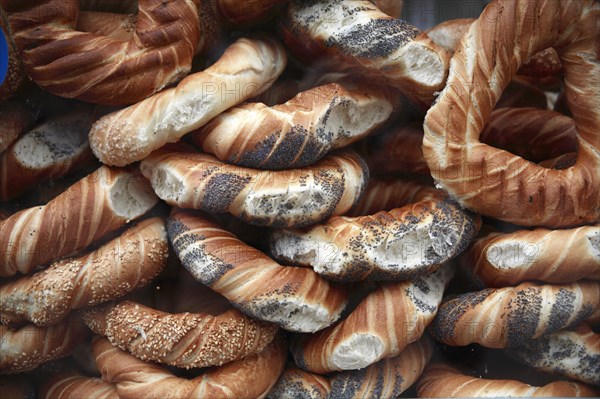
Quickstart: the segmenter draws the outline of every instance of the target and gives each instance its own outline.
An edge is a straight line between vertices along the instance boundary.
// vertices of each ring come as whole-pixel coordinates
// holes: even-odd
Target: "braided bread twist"
[[[600,215],[600,112],[597,106],[600,101],[600,91],[589,89],[600,85],[600,67],[596,33],[600,14],[600,4],[592,1],[575,1],[564,3],[548,0],[519,0],[510,2],[496,1],[490,3],[464,36],[452,60],[447,84],[434,106],[429,110],[425,119],[423,149],[426,160],[436,181],[463,205],[486,215],[517,224],[531,226],[566,227],[597,221]],[[485,123],[502,92],[520,65],[533,54],[552,46],[556,48],[564,66],[567,98],[576,125],[579,151],[576,164],[565,170],[546,169],[507,152],[481,143],[478,139]],[[512,206],[498,206],[508,203]]]
[[[447,265],[430,274],[411,280],[398,283],[384,283],[364,299],[348,317],[335,325],[311,335],[302,335],[293,344],[291,350],[297,365],[303,369],[322,374],[333,371],[361,369],[382,359],[395,356],[402,352],[407,345],[419,339],[427,326],[433,319],[441,302],[445,286],[452,279],[453,269]]]
[[[89,138],[91,147],[95,154],[103,163],[118,166],[122,166],[145,158],[153,151],[170,142],[176,142],[184,135],[200,127],[225,110],[263,92],[273,83],[285,67],[287,61],[284,48],[277,41],[270,39],[255,39],[241,38],[227,48],[219,60],[204,71],[190,75],[181,81],[176,87],[165,90],[136,104],[102,117],[92,127]]]
[[[17,280],[0,285],[0,320],[13,322],[28,320],[38,325],[49,325],[58,322],[72,310],[96,305],[122,296],[150,282],[165,267],[168,254],[168,244],[163,221],[159,218],[152,218],[143,221],[91,253],[72,259],[63,260],[53,263],[50,267],[31,276],[25,276]]]
[[[261,103],[244,104],[226,111],[218,116],[193,136],[194,142],[206,152],[213,154],[222,161],[246,167],[264,169],[287,169],[307,166],[316,162],[332,150],[344,147],[368,135],[387,120],[398,105],[398,101],[390,90],[371,88],[365,85],[355,87],[335,83],[331,83],[304,91],[284,104],[269,107]]]
[[[577,283],[557,285],[540,285],[532,283],[523,283],[515,287],[490,289],[462,294],[443,303],[430,326],[430,332],[435,339],[448,345],[461,346],[476,343],[492,348],[516,347],[523,344],[529,340],[538,338],[564,328],[576,325],[583,320],[597,318],[600,314],[600,282],[582,281]]]
[[[220,213],[227,212],[247,223],[263,226],[278,227],[303,226],[315,223],[333,215],[343,214],[357,202],[363,193],[368,177],[368,171],[362,159],[352,152],[345,151],[330,155],[312,166],[304,168],[280,171],[262,171],[225,164],[207,154],[172,151],[163,149],[155,152],[141,163],[141,171],[150,181],[157,195],[171,205],[186,208],[193,208],[212,213]]]
[[[433,353],[433,346],[427,336],[409,345],[398,355],[394,357],[383,359],[363,369],[333,373],[326,378],[317,374],[309,373],[296,368],[290,368],[285,371],[273,389],[269,394],[268,398],[278,399],[309,398],[321,399],[332,398],[357,399],[373,399],[396,398],[413,384],[419,377]]]
[[[167,221],[167,230],[169,239],[183,265],[198,281],[224,296],[236,307],[252,317],[272,322],[287,330],[306,332],[313,332],[328,326],[338,319],[348,300],[346,292],[343,287],[329,283],[308,268],[285,267],[278,264],[263,253],[238,240],[235,236],[200,214],[188,211],[175,211]]]
[[[0,369],[0,374],[14,374],[34,369],[43,363],[68,355],[85,337],[87,330],[79,318],[73,315],[57,324],[46,327],[40,327],[30,324],[25,325],[15,330],[11,330],[7,326],[0,324]]]
[[[83,398],[96,399],[120,399],[114,385],[106,382],[99,378],[88,377],[72,371],[70,372],[61,372],[51,376],[50,378],[44,380],[38,391],[40,399],[79,399]]]
[[[465,211],[455,203],[440,196],[434,199],[427,199],[431,192],[412,183],[401,182],[397,185],[407,185],[406,190],[391,187],[395,194],[403,194],[404,198],[391,197],[391,203],[382,205],[403,205],[404,201],[410,198],[411,190],[417,189],[416,195],[422,195],[423,199],[414,197],[418,202],[366,216],[352,217],[333,217],[320,224],[302,229],[283,229],[273,231],[270,242],[270,252],[277,259],[296,264],[313,267],[316,272],[330,279],[338,281],[379,280],[403,280],[430,272],[460,253],[467,247],[479,229],[479,218],[473,214]]]
[[[153,309],[131,301],[124,301],[117,304],[86,310],[83,317],[86,324],[96,333],[107,337],[112,344],[132,354],[142,360],[158,362],[184,368],[217,366],[261,352],[275,337],[277,329],[274,325],[250,319],[236,310],[230,310],[216,316],[200,313],[184,313],[172,314]]]
[[[42,181],[64,176],[91,165],[96,161],[89,146],[87,135],[91,122],[92,115],[90,109],[81,109],[64,115],[50,119],[24,134],[5,151],[0,154],[0,201],[4,202],[12,200]]]
[[[552,283],[569,283],[584,279],[600,280],[600,225],[584,226],[572,229],[554,230],[543,229],[521,230],[505,234],[493,233],[479,239],[465,252],[464,261],[475,277],[491,288],[517,284],[521,282],[534,280]]]
[[[185,0],[174,2],[164,2],[160,0],[138,0],[139,11],[135,30],[130,40],[125,41],[74,30],[79,9],[78,0],[34,0],[23,2],[2,0],[0,4],[7,13],[14,40],[29,76],[39,85],[53,94],[100,104],[120,105],[134,103],[147,97],[185,76],[191,68],[191,63],[199,36],[199,22],[197,6],[193,0]]]
[[[166,369],[154,364],[144,362],[121,350],[111,345],[108,340],[102,338],[94,340],[93,347],[96,363],[104,381],[115,384],[119,397],[123,399],[133,399],[146,398],[150,399],[187,398],[224,398],[238,399],[264,397],[273,386],[284,369],[286,358],[286,348],[281,339],[276,339],[264,350],[258,354],[249,356],[235,362],[211,369],[192,379],[178,378]]]
[[[137,170],[102,167],[80,180],[45,205],[27,209],[14,214],[0,223],[0,277],[11,276],[18,272],[23,273],[30,273],[35,267],[69,254],[76,250],[83,248],[112,231],[147,212],[158,200],[148,183]]]
[[[555,372],[589,384],[600,385],[600,334],[595,334],[587,323],[582,323],[572,329],[561,330],[535,340],[527,341],[524,345],[507,350],[510,355],[527,365],[548,372]]]

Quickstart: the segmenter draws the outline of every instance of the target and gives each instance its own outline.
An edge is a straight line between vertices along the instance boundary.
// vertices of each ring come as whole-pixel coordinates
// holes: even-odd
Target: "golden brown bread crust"
[[[287,355],[286,348],[281,339],[275,339],[266,349],[261,352],[207,371],[192,379],[178,378],[166,369],[154,364],[144,362],[121,350],[111,345],[108,340],[101,338],[94,340],[93,347],[96,363],[104,381],[115,384],[119,397],[123,399],[137,399],[142,398],[155,399],[180,398],[245,399],[256,398],[265,396],[273,386],[284,369]]]
[[[333,373],[326,378],[320,375],[307,372],[297,368],[289,368],[283,373],[278,382],[269,394],[267,398],[276,399],[295,399],[299,398],[322,399],[333,398],[356,399],[367,399],[396,398],[413,384],[418,378],[428,362],[433,352],[433,346],[429,337],[425,337],[407,346],[399,355],[381,360],[361,370],[352,370]]]
[[[132,301],[124,301],[117,303],[86,310],[83,316],[84,322],[96,333],[107,337],[112,344],[127,351],[141,360],[157,362],[185,368],[217,366],[261,352],[274,338],[278,330],[275,325],[254,320],[233,309],[215,316],[204,313],[181,313],[173,314],[160,311]]]
[[[563,374],[569,378],[581,381],[585,383],[600,386],[600,334],[595,334],[587,323],[582,323],[574,328],[562,330],[535,340],[528,341],[525,345],[507,350],[511,356],[529,366],[546,372]]]
[[[477,343],[490,348],[501,348],[518,346],[528,341],[577,324],[583,320],[597,318],[600,314],[600,282],[581,281],[576,283],[555,285],[541,285],[527,282],[514,287],[509,287],[470,292],[451,298],[441,305],[437,314],[430,326],[430,332],[435,339],[447,345],[460,346]]]
[[[375,179],[371,178],[363,196],[359,202],[345,215],[348,216],[358,216],[371,215],[379,212],[402,207],[409,204],[424,200],[443,200],[448,195],[441,190],[428,186],[401,179]]]
[[[455,397],[581,397],[594,397],[598,395],[597,391],[583,384],[569,381],[556,381],[540,387],[532,386],[516,380],[498,380],[478,378],[463,374],[453,367],[444,364],[436,363],[428,365],[417,384],[417,392],[419,397],[426,398],[438,397],[442,398]]]
[[[452,61],[447,85],[425,118],[424,154],[434,178],[440,185],[465,206],[486,215],[521,225],[556,227],[567,227],[596,221],[600,216],[600,114],[597,105],[600,101],[600,92],[589,88],[600,85],[600,68],[596,30],[600,12],[600,4],[592,1],[575,1],[564,3],[548,0],[529,1],[522,0],[511,2],[494,1],[487,6],[479,19],[471,25]],[[518,66],[533,54],[551,46],[560,49],[559,54],[565,67],[566,92],[578,133],[579,154],[575,166],[562,170],[545,169],[510,153],[481,143],[479,135],[503,89],[507,85]],[[533,17],[539,22],[531,24]],[[500,206],[509,202],[512,206]],[[497,28],[490,31],[489,25]],[[462,82],[470,82],[466,87]]]
[[[524,281],[543,281],[549,283],[569,283],[584,279],[600,280],[600,225],[593,225],[571,229],[551,230],[538,228],[534,230],[520,230],[507,234],[493,233],[479,239],[464,254],[463,262],[476,278],[489,287],[501,287],[518,284]]]
[[[434,99],[434,92],[442,88],[447,74],[450,55],[441,47],[437,45],[426,35],[419,35],[419,29],[403,21],[395,19],[381,12],[375,5],[365,0],[339,0],[317,1],[293,0],[289,5],[280,23],[280,32],[290,51],[303,60],[310,61],[323,57],[329,69],[352,69],[399,89],[421,106],[428,107]]]
[[[38,327],[32,324],[28,324],[12,331],[7,326],[0,324],[0,360],[0,374],[14,374],[34,369],[43,363],[68,355],[85,337],[88,330],[78,317],[73,315],[57,324],[47,327]]]
[[[263,92],[273,83],[285,67],[287,60],[284,48],[275,39],[261,38],[252,39],[241,38],[227,48],[219,60],[205,70],[188,76],[175,87],[165,90],[133,105],[100,118],[90,130],[90,144],[95,154],[103,163],[117,166],[121,166],[144,159],[153,151],[168,143],[176,142],[184,135],[200,127],[225,110]]]
[[[175,210],[169,218],[167,224],[167,230],[170,242],[183,265],[198,281],[224,296],[236,307],[253,317],[278,324],[282,328],[293,331],[312,332],[326,327],[338,319],[348,300],[345,288],[326,281],[308,268],[286,267],[280,265],[258,250],[240,241],[231,233],[225,230],[202,214],[190,211]]]
[[[132,227],[119,236],[92,252],[74,259],[68,259],[56,262],[46,269],[31,276],[25,276],[19,279],[0,285],[0,320],[5,323],[10,322],[15,323],[26,319],[40,326],[55,324],[66,316],[71,310],[92,306],[121,297],[150,282],[165,267],[168,254],[168,245],[164,223],[160,218],[151,218],[143,221]]]
[[[192,136],[194,142],[206,152],[214,155],[222,161],[245,167],[261,169],[287,169],[307,166],[316,162],[332,150],[344,147],[367,136],[387,120],[398,105],[397,95],[386,89],[374,89],[365,85],[353,87],[336,83],[331,83],[304,91],[285,103],[271,107],[261,103],[247,103],[222,113]]]
[[[474,18],[464,18],[460,19],[447,20],[436,25],[425,32],[435,43],[442,47],[451,54],[454,54],[455,50],[458,46],[460,40],[464,34],[475,20]]]
[[[39,115],[24,103],[15,101],[10,101],[5,103],[0,104],[0,121],[2,121],[2,129],[0,129],[0,153],[5,151],[15,140],[33,126]],[[8,173],[3,170],[2,173]]]
[[[321,374],[343,370],[357,370],[368,366],[382,359],[392,357],[401,353],[407,345],[419,339],[427,326],[435,316],[438,306],[442,300],[444,288],[453,276],[453,269],[447,265],[430,274],[400,283],[382,283],[357,306],[347,318],[328,328],[313,334],[302,335],[292,344],[291,351],[297,365],[302,369]]]
[[[554,111],[526,107],[528,108],[508,108],[496,109],[491,113],[489,121],[484,128],[480,136],[481,141],[489,145],[503,149],[533,162],[538,163],[571,152],[577,152],[576,128],[573,119]]]
[[[454,202],[440,197],[428,199],[428,190],[421,190],[416,194],[423,195],[424,199],[387,211],[381,211],[371,215],[354,217],[340,216],[332,217],[322,223],[302,228],[289,228],[272,231],[269,247],[271,254],[277,259],[294,264],[312,267],[318,273],[332,280],[344,282],[366,280],[404,280],[431,272],[466,249],[479,229],[480,223],[479,216],[464,210]],[[408,184],[407,197],[414,185],[404,182],[398,184]],[[401,204],[403,198],[398,198]]]
[[[92,33],[97,35],[124,41],[131,40],[135,31],[137,20],[137,15],[133,14],[122,14],[110,12],[84,11],[79,11],[76,29],[79,31]]]
[[[313,165],[303,168],[278,171],[263,171],[226,164],[207,154],[162,149],[153,153],[141,163],[142,174],[149,180],[158,196],[169,204],[177,207],[199,209],[211,213],[229,213],[245,222],[253,225],[275,227],[306,226],[320,221],[330,216],[343,214],[359,200],[364,190],[369,174],[363,160],[352,152],[347,150],[331,154]]]
[[[403,0],[370,0],[374,5],[384,13],[392,17],[397,19],[401,17],[403,8],[404,2]]]
[[[199,37],[199,22],[197,6],[193,0],[185,0],[174,2],[164,2],[160,0],[138,0],[139,12],[135,31],[130,41],[122,41],[94,34],[75,30],[78,11],[78,0],[41,0],[22,2],[3,0],[1,4],[6,11],[15,42],[29,76],[40,86],[56,95],[100,104],[121,105],[134,103],[147,97],[185,76],[191,68],[191,62]]]
[[[66,371],[53,375],[43,381],[38,390],[39,399],[79,399],[83,398],[94,399],[120,399],[118,395],[114,384],[108,383],[99,378],[94,378],[85,376],[76,372],[70,372]]]
[[[88,109],[81,109],[68,114],[52,118],[37,126],[20,137],[5,151],[0,154],[0,201],[7,202],[20,196],[29,189],[46,180],[63,177],[92,165],[96,162],[87,139],[87,133],[92,122],[92,112]]]
[[[132,220],[146,213],[158,200],[147,182],[136,169],[116,169],[103,166],[77,182],[45,205],[26,209],[14,214],[0,223],[0,276],[5,277],[20,273],[31,273],[35,267],[67,255],[76,250],[81,249]]]

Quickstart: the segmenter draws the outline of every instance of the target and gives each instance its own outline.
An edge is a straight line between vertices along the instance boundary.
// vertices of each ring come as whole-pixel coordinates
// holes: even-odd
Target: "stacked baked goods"
[[[447,21],[424,32],[401,19],[402,2],[355,0],[130,0],[0,0],[0,21],[10,55],[7,78],[0,90],[0,389],[10,397],[71,398],[368,398],[506,396],[599,396],[600,379],[600,90],[600,5],[592,0],[492,0],[477,18]]]

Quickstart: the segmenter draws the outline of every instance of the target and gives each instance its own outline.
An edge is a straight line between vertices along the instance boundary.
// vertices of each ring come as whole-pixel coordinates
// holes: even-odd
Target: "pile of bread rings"
[[[392,398],[401,397],[600,396],[600,3],[593,0],[492,0],[476,19],[449,20],[424,33],[401,19],[402,1],[334,0],[0,0],[0,25],[9,47],[8,71],[0,86],[0,393],[6,398]]]

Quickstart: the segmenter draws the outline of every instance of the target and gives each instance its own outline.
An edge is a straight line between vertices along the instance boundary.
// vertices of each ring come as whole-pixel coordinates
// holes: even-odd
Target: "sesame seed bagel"
[[[600,18],[600,3],[593,1],[573,1],[564,3],[553,0],[492,1],[462,38],[452,61],[446,86],[426,115],[424,129],[423,153],[436,182],[463,206],[485,215],[523,226],[555,227],[571,227],[597,221],[600,217],[600,110],[600,91],[591,89],[600,85],[600,49],[597,44],[597,28]],[[564,66],[566,98],[577,130],[578,152],[576,163],[567,169],[558,170],[545,168],[504,150],[480,142],[480,134],[498,100],[520,65],[534,54],[549,47],[555,47]]]
[[[0,321],[15,323],[26,320],[40,326],[55,324],[62,319],[72,310],[92,306],[121,297],[145,285],[158,275],[166,264],[168,253],[168,243],[163,221],[159,217],[144,220],[97,249],[80,257],[57,261],[47,268],[30,276],[26,276],[0,285]]]
[[[353,69],[358,73],[401,90],[419,104],[425,107],[429,106],[434,98],[434,92],[442,88],[448,71],[449,55],[442,47],[438,46],[425,34],[419,35],[420,30],[402,20],[393,18],[383,13],[371,2],[364,0],[333,0],[319,1],[293,0],[289,5],[280,23],[280,33],[292,54],[305,61],[323,61],[330,70]]]
[[[76,30],[79,2],[75,0],[40,0],[21,2],[3,0],[1,4],[6,12],[15,43],[28,74],[39,86],[56,95],[100,104],[115,105],[131,104],[140,101],[183,77],[190,71],[192,60],[200,34],[197,4],[192,0],[183,0],[175,2],[164,2],[160,0],[138,0],[139,11],[134,31],[128,41]]]
[[[309,266],[323,276],[335,281],[382,280],[403,280],[430,272],[463,251],[469,244],[479,228],[479,218],[473,214],[465,211],[454,202],[442,198],[428,199],[431,192],[413,183],[397,182],[389,184],[387,190],[394,191],[394,196],[389,196],[390,204],[381,203],[385,196],[378,196],[375,202],[368,201],[373,197],[367,195],[364,205],[359,204],[356,209],[373,210],[382,205],[401,206],[389,211],[382,211],[367,216],[349,217],[345,216],[333,217],[322,223],[302,229],[282,229],[273,231],[270,242],[270,252],[276,259],[299,265]],[[375,183],[370,189],[382,192]]]
[[[73,315],[57,324],[46,327],[38,327],[32,324],[28,324],[14,330],[10,330],[7,326],[0,324],[0,370],[0,374],[13,374],[33,370],[43,363],[66,356],[86,337],[87,329],[77,316]]]
[[[517,284],[524,281],[543,281],[549,283],[569,283],[584,279],[600,280],[600,224],[591,226],[584,226],[572,229],[549,230],[540,228],[532,230],[520,230],[510,233],[492,233],[482,238],[477,239],[474,243],[463,255],[462,262],[475,278],[489,287],[501,287]]]
[[[94,339],[93,347],[96,363],[104,381],[114,384],[120,399],[134,399],[145,398],[166,399],[193,398],[250,399],[264,397],[276,382],[285,367],[287,349],[282,340],[276,339],[260,353],[217,367],[206,370],[194,378],[181,378],[159,365],[142,361],[115,347],[106,338]]]
[[[359,304],[345,319],[330,327],[314,334],[303,334],[292,344],[291,351],[297,365],[302,369],[321,374],[337,371],[362,369],[382,359],[398,355],[411,343],[419,339],[427,326],[433,319],[442,300],[445,287],[453,276],[453,268],[447,265],[430,274],[407,281],[395,283],[381,283],[376,290],[365,297]]]
[[[83,315],[85,323],[96,333],[107,337],[112,344],[130,353],[141,360],[152,361],[184,368],[217,366],[261,352],[275,337],[278,328],[274,325],[253,320],[236,310],[232,309],[215,316],[204,313],[183,313],[173,314],[157,310],[132,301],[124,301],[118,303],[86,310]]]
[[[516,348],[509,349],[508,353],[514,358],[529,366],[548,372],[561,374],[573,379],[594,385],[600,385],[600,334],[595,334],[587,323],[582,323],[571,329],[560,330],[554,333],[534,340],[528,341],[523,345]]]
[[[437,340],[447,345],[460,346],[477,343],[490,348],[500,348],[520,346],[530,340],[539,338],[561,329],[576,325],[585,319],[597,319],[600,315],[600,282],[582,281],[576,283],[556,285],[541,285],[527,282],[514,287],[490,289],[462,294],[448,300],[442,304],[429,329],[432,336]]]
[[[167,231],[169,239],[183,265],[198,281],[224,296],[236,307],[252,317],[274,323],[287,330],[302,332],[312,332],[325,328],[337,320],[349,300],[345,288],[328,282],[320,277],[310,269],[304,268],[281,266],[263,253],[239,240],[231,233],[223,229],[217,224],[198,212],[174,210],[167,222]]]
[[[390,90],[373,88],[366,85],[354,87],[337,83],[329,83],[302,92],[284,104],[269,107],[261,103],[248,103],[231,109],[218,116],[192,136],[195,143],[206,152],[214,155],[222,161],[245,167],[263,169],[289,169],[311,165],[326,155],[329,151],[344,147],[365,137],[384,123],[391,115],[398,104],[398,99]]]
[[[295,399],[299,398],[322,399],[333,398],[356,399],[380,399],[395,398],[406,390],[418,379],[433,353],[433,346],[428,336],[407,346],[399,355],[381,360],[363,369],[333,373],[326,377],[301,370],[297,368],[288,368],[282,375],[268,397],[272,399]]]
[[[81,249],[101,238],[106,234],[141,216],[156,204],[158,200],[149,184],[137,170],[102,167],[77,182],[45,205],[26,209],[16,213],[0,223],[0,277],[6,277],[19,273],[30,273],[37,267]]]
[[[158,196],[169,204],[177,207],[198,209],[211,213],[229,213],[247,223],[261,226],[280,227],[303,226],[315,223],[333,215],[343,214],[357,202],[363,193],[368,177],[368,171],[362,159],[352,152],[344,151],[330,155],[310,167],[280,171],[263,171],[226,164],[207,154],[175,151],[162,149],[155,152],[141,163],[142,174],[149,180]]]
[[[442,398],[489,397],[598,397],[597,391],[581,383],[566,381],[555,381],[543,386],[534,386],[515,380],[498,379],[498,380],[481,378],[464,374],[452,367],[444,364],[436,363],[428,365],[417,384],[418,398]]]
[[[89,146],[87,135],[92,121],[91,109],[77,109],[67,114],[52,118],[37,126],[20,137],[5,151],[0,154],[0,201],[6,202],[16,198],[39,183],[49,179],[59,178],[93,165],[96,161]]]

